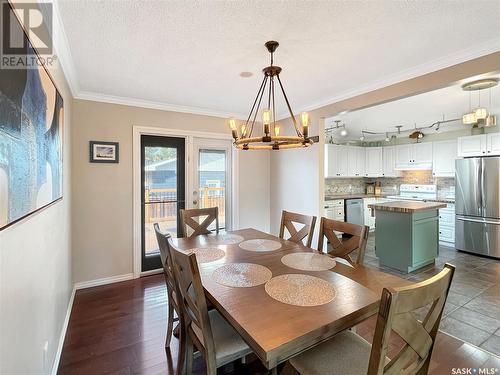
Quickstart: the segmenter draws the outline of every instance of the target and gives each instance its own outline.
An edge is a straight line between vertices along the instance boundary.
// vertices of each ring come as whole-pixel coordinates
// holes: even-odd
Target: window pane
[[[159,252],[158,246],[153,226],[154,223],[159,223],[161,229],[164,233],[168,233],[173,237],[177,237],[177,149],[165,147],[145,147],[144,190],[144,212],[145,234],[145,250],[146,256],[156,254]]]
[[[199,182],[199,207],[204,208],[217,206],[219,209],[219,224],[221,229],[225,229],[226,176],[226,152],[223,150],[214,150],[200,149],[199,154],[198,178]],[[215,223],[209,228],[210,229],[215,229]]]

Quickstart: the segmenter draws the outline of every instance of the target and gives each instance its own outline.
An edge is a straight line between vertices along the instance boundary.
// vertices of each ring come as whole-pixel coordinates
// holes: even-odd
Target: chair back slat
[[[177,292],[179,296],[179,303],[181,311],[181,320],[188,331],[189,329],[199,338],[199,342],[202,346],[203,353],[207,361],[214,361],[210,363],[216,363],[215,348],[205,295],[195,254],[193,253],[185,253],[177,250],[171,246],[176,285]]]
[[[170,300],[173,304],[177,311],[178,309],[177,302],[173,295],[175,291],[175,284],[173,270],[173,264],[170,246],[168,242],[170,235],[162,233],[158,223],[154,223],[154,228],[160,252],[160,256],[164,275],[167,288],[167,293]]]
[[[327,250],[329,254],[333,256],[345,259],[351,263],[361,264],[363,263],[369,231],[369,227],[334,220],[322,217],[320,224],[320,229],[318,243],[318,252],[323,250],[324,237],[331,243],[331,248]],[[351,235],[349,239],[342,241],[337,237],[336,232],[339,232]],[[357,249],[357,257],[355,261],[352,259],[350,254]]]
[[[403,374],[408,375],[427,374],[436,336],[455,269],[452,265],[446,264],[439,274],[425,281],[405,287],[383,290],[372,347],[369,365],[368,375],[390,375]],[[386,364],[385,360],[392,330],[399,335],[405,344],[398,354]],[[417,320],[411,311],[430,305],[425,317],[421,322]]]
[[[285,228],[291,236],[286,240],[298,243],[303,243],[303,239],[307,237],[305,245],[309,248],[311,246],[314,230],[316,220],[316,216],[311,216],[285,211],[282,212],[282,213],[279,237],[283,239],[285,234]],[[293,223],[301,224],[304,226],[298,230]]]
[[[216,225],[215,232],[219,233],[218,207],[211,207],[208,208],[180,210],[181,226],[181,233],[182,237],[188,237],[209,234],[213,232],[207,228],[215,221]],[[206,217],[200,224],[200,217]]]

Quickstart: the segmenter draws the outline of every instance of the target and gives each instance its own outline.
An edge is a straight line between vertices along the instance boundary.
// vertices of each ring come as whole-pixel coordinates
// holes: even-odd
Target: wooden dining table
[[[384,287],[408,285],[410,281],[360,265],[352,266],[340,259],[332,269],[324,271],[304,271],[288,267],[280,261],[284,255],[299,252],[317,252],[309,248],[254,229],[243,229],[226,233],[242,236],[244,240],[265,239],[281,242],[281,248],[273,251],[248,251],[240,248],[238,243],[226,245],[218,244],[214,235],[172,239],[171,244],[176,250],[187,251],[194,248],[216,246],[225,251],[225,257],[214,261],[199,264],[202,283],[208,299],[213,305],[239,333],[266,367],[271,370],[284,361],[330,338],[340,332],[354,326],[377,312],[380,300],[381,292]],[[252,263],[267,267],[272,273],[273,277],[285,274],[304,274],[318,277],[330,283],[337,290],[333,301],[317,306],[298,306],[279,302],[268,295],[263,284],[251,287],[230,287],[216,282],[212,276],[213,272],[220,267],[232,263]]]

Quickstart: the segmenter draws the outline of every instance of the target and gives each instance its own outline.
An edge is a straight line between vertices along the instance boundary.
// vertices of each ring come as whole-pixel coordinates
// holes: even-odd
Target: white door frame
[[[232,139],[231,134],[221,133],[213,133],[156,127],[133,126],[133,229],[133,270],[134,278],[156,273],[161,272],[161,269],[144,272],[141,271],[141,230],[142,232],[141,204],[141,135],[166,136],[186,139],[185,151],[186,169],[186,177],[185,190],[186,198],[188,197],[189,187],[192,186],[192,172],[193,169],[191,157],[193,149],[193,138],[207,138],[225,140]],[[239,226],[239,188],[238,184],[239,178],[239,159],[237,150],[233,147],[231,157],[231,185],[232,190],[231,199],[231,227],[236,230]]]

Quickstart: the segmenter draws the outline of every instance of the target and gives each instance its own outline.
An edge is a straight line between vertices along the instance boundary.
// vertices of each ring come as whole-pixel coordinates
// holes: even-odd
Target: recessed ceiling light
[[[345,114],[349,111],[346,110],[342,111],[338,114],[341,115]]]
[[[239,77],[248,78],[254,75],[253,74],[252,72],[244,71],[239,74],[241,76]]]

